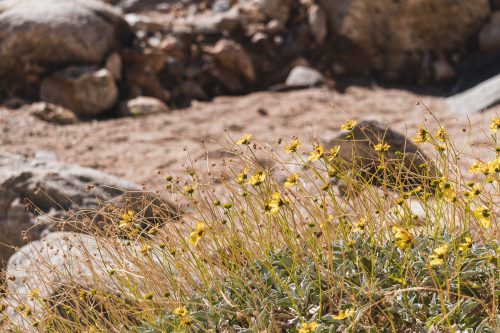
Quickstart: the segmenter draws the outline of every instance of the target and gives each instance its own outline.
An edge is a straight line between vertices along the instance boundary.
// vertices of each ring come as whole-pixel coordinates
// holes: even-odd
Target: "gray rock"
[[[35,66],[44,66],[76,64],[100,64],[112,50],[120,48],[131,36],[130,28],[121,15],[120,11],[102,2],[93,0],[5,0],[0,2],[0,67],[0,73],[21,72],[28,71]]]
[[[298,87],[296,88],[305,87],[311,87],[316,86],[323,83],[323,77],[321,73],[314,69],[308,67],[302,66],[295,66],[291,71],[288,76],[286,80],[286,85],[290,87]]]
[[[327,23],[327,19],[325,13],[318,5],[314,5],[308,8],[308,22],[312,33],[316,41],[316,42],[320,44],[324,42],[327,36],[328,30]]]
[[[352,130],[346,133],[342,133],[328,143],[328,148],[336,145],[340,146],[339,157],[340,157],[339,166],[352,173],[353,179],[360,179],[361,183],[369,180],[372,184],[398,190],[402,188],[409,190],[421,186],[427,188],[427,192],[432,192],[431,181],[440,174],[436,165],[409,139],[404,135],[393,130],[387,126],[376,121],[367,120],[357,123]],[[376,168],[380,165],[380,153],[374,150],[374,146],[383,142],[390,146],[388,151],[384,152],[385,166],[385,174]]]
[[[73,165],[68,165],[57,162],[44,160],[31,160],[21,156],[0,153],[0,261],[5,262],[17,247],[24,245],[26,241],[39,239],[47,231],[57,229],[62,218],[67,217],[67,210],[81,208],[97,208],[100,201],[108,200],[123,194],[124,190],[140,190],[137,186],[124,180],[96,170]],[[88,186],[94,186],[89,190]]]
[[[140,116],[159,113],[166,113],[170,111],[167,105],[162,101],[158,99],[151,97],[140,96],[123,103],[121,106],[121,113],[136,116]]]
[[[95,116],[100,114],[114,106],[118,98],[118,90],[113,76],[109,70],[105,69],[101,69],[91,66],[86,67],[70,67],[54,74],[44,79],[41,84],[40,93],[41,100],[61,105],[71,110],[81,116]]]
[[[463,115],[476,113],[484,111],[489,107],[500,101],[500,75],[492,77],[469,89],[452,96],[447,99],[448,109],[452,112]]]
[[[6,272],[7,280],[7,287],[9,296],[3,303],[7,305],[6,313],[10,320],[12,325],[25,332],[36,332],[30,320],[16,312],[15,308],[21,304],[28,308],[38,315],[43,315],[44,305],[38,300],[44,298],[53,301],[60,289],[68,286],[87,287],[98,280],[100,286],[106,286],[108,292],[116,284],[107,272],[111,269],[124,269],[123,262],[119,264],[112,254],[101,246],[99,240],[91,236],[68,232],[56,232],[47,234],[43,239],[25,245],[9,259]],[[39,299],[30,298],[30,294],[35,289],[39,294]]]
[[[478,36],[480,49],[484,52],[489,52],[494,51],[500,49],[500,10],[492,14],[489,21],[481,30]]]

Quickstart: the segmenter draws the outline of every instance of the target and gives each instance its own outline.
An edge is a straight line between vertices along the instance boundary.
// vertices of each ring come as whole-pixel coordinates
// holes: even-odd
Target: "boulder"
[[[214,46],[206,49],[207,53],[211,54],[218,63],[229,70],[240,75],[248,82],[253,83],[256,79],[256,74],[252,59],[246,50],[239,44],[231,40],[223,39],[217,42]]]
[[[428,191],[433,191],[431,187],[432,182],[439,174],[437,167],[413,142],[404,135],[394,131],[387,126],[373,120],[365,120],[356,124],[352,130],[339,135],[328,143],[328,148],[339,145],[339,165],[341,169],[345,168],[345,171],[353,173],[353,177],[362,181],[368,181],[374,185],[400,190],[401,189],[410,190],[419,186],[426,187]],[[383,142],[390,146],[388,151],[384,152],[385,171],[377,168],[381,163],[381,153],[374,150],[374,146]]]
[[[492,14],[489,21],[481,30],[478,36],[480,49],[484,52],[488,52],[495,51],[500,49],[500,10]]]
[[[102,69],[92,66],[86,66],[82,67],[70,67],[66,69],[55,73],[49,76],[42,81],[40,91],[40,99],[44,101],[61,105],[71,110],[80,116],[86,117],[99,115],[113,107],[117,101],[118,97],[118,90],[112,73],[106,69]]]
[[[165,103],[158,99],[151,97],[140,96],[125,102],[121,105],[121,113],[125,115],[141,116],[146,115],[160,113],[166,113],[170,111],[168,107]]]
[[[303,66],[295,66],[291,71],[288,76],[286,80],[286,86],[295,88],[310,87],[316,86],[323,83],[323,77],[321,73],[314,69],[309,67]]]
[[[73,112],[61,106],[50,103],[43,102],[39,102],[28,105],[23,108],[23,109],[34,117],[50,123],[52,123],[64,125],[77,123],[79,120]]]
[[[421,66],[425,66],[426,58],[428,54],[438,51],[448,51],[462,47],[469,38],[474,36],[487,20],[491,12],[489,0],[479,0],[475,1],[465,0],[448,1],[444,0],[422,0],[404,1],[382,0],[378,1],[366,0],[321,0],[320,2],[328,18],[332,32],[343,40],[344,50],[346,59],[355,59],[359,58],[353,66],[357,67],[359,71],[373,70],[378,71],[388,78],[398,79],[402,75],[411,75],[403,69],[412,69],[413,75],[418,75]],[[346,47],[346,40],[353,45]],[[337,53],[342,52],[338,48]]]
[[[14,252],[16,247],[24,245],[26,241],[38,239],[48,231],[60,228],[62,220],[68,216],[68,210],[80,208],[98,208],[100,202],[114,198],[123,194],[125,190],[140,190],[137,186],[127,181],[99,171],[74,165],[68,165],[54,161],[40,160],[31,160],[21,156],[0,153],[0,263],[6,261]]]
[[[100,64],[110,52],[123,46],[131,37],[130,28],[118,10],[100,1],[92,0],[5,0],[0,3],[0,65],[0,74],[14,72],[24,72],[38,66],[62,66],[70,64]]]
[[[10,320],[10,325],[16,327],[24,332],[37,332],[29,318],[24,316],[15,310],[21,304],[41,317],[46,309],[41,299],[45,299],[49,302],[58,302],[57,295],[62,289],[72,286],[77,287],[79,291],[86,288],[92,289],[93,285],[106,286],[108,292],[116,284],[107,272],[111,269],[120,269],[125,267],[118,263],[113,254],[101,246],[102,242],[91,236],[69,232],[54,232],[47,235],[38,241],[32,242],[24,246],[9,259],[6,272],[7,280],[7,292],[9,296],[3,302],[7,307],[5,312]],[[38,295],[34,298],[30,296],[35,289]]]

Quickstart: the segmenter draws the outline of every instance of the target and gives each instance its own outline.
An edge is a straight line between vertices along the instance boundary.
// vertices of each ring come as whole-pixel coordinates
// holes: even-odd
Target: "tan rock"
[[[222,39],[214,46],[205,50],[214,57],[216,61],[226,68],[241,75],[247,82],[255,82],[256,78],[255,69],[251,57],[241,45],[231,40]]]
[[[96,116],[108,110],[114,106],[118,98],[118,90],[113,76],[109,70],[95,67],[70,67],[62,71],[57,72],[43,80],[41,84],[40,93],[41,100],[61,105],[72,110],[72,111],[81,116]]]

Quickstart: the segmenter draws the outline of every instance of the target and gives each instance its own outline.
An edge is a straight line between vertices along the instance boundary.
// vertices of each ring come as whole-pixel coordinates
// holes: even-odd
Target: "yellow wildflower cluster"
[[[465,252],[472,248],[472,238],[468,236],[466,236],[463,241],[459,244],[459,251],[461,252]]]
[[[444,177],[440,179],[439,186],[445,200],[449,202],[455,202],[457,199],[457,194],[454,188],[450,182]]]
[[[313,150],[310,154],[309,161],[312,162],[313,162],[323,157],[324,155],[324,150],[323,146],[316,144],[315,146],[314,144]]]
[[[352,131],[356,125],[357,123],[357,121],[355,120],[349,120],[342,124],[341,126],[341,130],[344,131]]]
[[[413,139],[414,143],[418,145],[430,141],[430,135],[428,130],[421,128],[418,133],[416,137]]]
[[[286,182],[284,183],[284,187],[286,188],[290,188],[294,186],[298,183],[298,181],[300,178],[298,173],[291,174],[293,175],[288,176]]]
[[[244,168],[237,176],[236,178],[236,182],[241,185],[242,184],[247,180],[249,170],[248,168]]]
[[[398,226],[393,226],[392,229],[396,242],[396,245],[402,250],[409,246],[411,242],[411,237],[410,233],[406,230]]]
[[[447,254],[449,251],[449,246],[445,244],[433,250],[433,252],[429,257],[431,266],[439,266],[444,264],[445,262],[445,258]]]
[[[281,193],[276,192],[274,193],[273,193],[271,198],[265,205],[265,211],[268,213],[272,214],[276,214],[279,210],[279,208],[285,204],[285,203],[281,197]]]
[[[492,213],[490,209],[485,206],[477,206],[479,207],[475,208],[473,212],[474,216],[483,227],[487,229],[491,227],[491,217]]]
[[[387,152],[389,150],[391,146],[389,144],[382,142],[379,143],[375,145],[374,145],[373,149],[378,152]]]
[[[250,138],[251,140],[252,134],[250,133],[246,133],[243,137],[236,141],[236,144],[241,145],[248,145],[250,142]]]
[[[259,186],[265,182],[266,176],[265,172],[261,170],[253,174],[249,179],[248,184],[252,185],[253,186]]]
[[[335,320],[343,320],[354,315],[355,311],[353,308],[350,308],[344,311],[338,311],[340,312],[336,315],[334,315],[331,317]]]
[[[193,246],[196,246],[201,239],[205,234],[206,225],[204,223],[200,222],[198,223],[197,223],[195,228],[194,229],[190,234],[189,241]]]
[[[479,161],[476,161],[469,169],[470,172],[474,174],[481,173],[487,176],[490,175],[500,172],[500,157],[497,157],[497,158],[487,163],[483,163]]]
[[[366,222],[366,218],[359,218],[361,219],[357,220],[355,224],[353,229],[351,230],[354,232],[361,232],[365,229],[367,221]]]
[[[135,213],[131,210],[127,210],[124,214],[123,213],[119,225],[120,228],[129,229],[132,227]]]
[[[319,325],[315,321],[310,323],[302,323],[298,330],[298,333],[311,333],[315,331]]]
[[[299,139],[297,138],[293,138],[287,146],[286,144],[285,151],[287,153],[291,153],[296,152],[301,145],[302,145]]]
[[[192,319],[189,315],[189,311],[187,307],[183,306],[178,306],[180,307],[175,308],[172,313],[176,316],[180,317],[181,318],[180,322],[182,326],[187,326],[191,324],[192,324],[193,320]]]
[[[491,132],[494,133],[500,129],[500,117],[496,116],[492,121],[490,128]]]
[[[329,150],[327,159],[330,163],[331,162],[339,155],[340,150],[340,146],[336,145],[338,146],[335,146],[330,149]]]

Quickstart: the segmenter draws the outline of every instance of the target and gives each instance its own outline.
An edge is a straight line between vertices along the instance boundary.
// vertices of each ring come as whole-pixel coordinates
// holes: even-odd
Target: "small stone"
[[[436,82],[442,82],[450,80],[454,78],[456,74],[455,70],[453,68],[445,58],[441,58],[433,62],[434,74],[434,78]]]
[[[152,114],[162,113],[166,113],[170,111],[170,110],[166,104],[160,100],[152,97],[141,96],[130,100],[122,104],[120,108],[121,113],[125,115],[142,116]]]
[[[308,67],[302,66],[295,66],[291,71],[286,80],[286,85],[290,87],[311,87],[316,86],[320,84],[324,81],[322,74],[316,70]]]
[[[30,113],[34,117],[47,122],[59,124],[64,125],[77,123],[79,120],[73,112],[61,106],[50,103],[42,102],[38,102],[25,107],[26,111]]]

